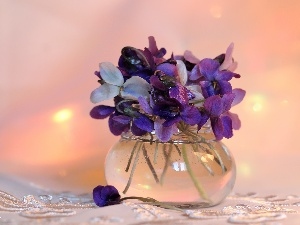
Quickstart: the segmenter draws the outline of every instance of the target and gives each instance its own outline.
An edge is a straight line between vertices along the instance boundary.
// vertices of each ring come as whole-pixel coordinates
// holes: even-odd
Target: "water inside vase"
[[[175,139],[167,143],[163,143],[146,139],[124,138],[124,137],[112,147],[107,156],[105,164],[105,172],[107,183],[114,186],[121,192],[125,190],[124,196],[129,196],[150,197],[163,202],[171,202],[181,204],[201,204],[204,206],[211,206],[217,204],[221,201],[229,194],[233,187],[235,180],[235,163],[227,147],[220,142],[206,140],[197,142],[192,141],[188,141],[183,138]]]

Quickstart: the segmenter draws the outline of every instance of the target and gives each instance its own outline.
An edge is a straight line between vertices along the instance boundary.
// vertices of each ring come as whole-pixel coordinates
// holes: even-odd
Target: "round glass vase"
[[[210,128],[202,128],[198,133],[195,128],[191,127],[173,135],[171,139],[167,142],[160,142],[153,133],[142,137],[134,136],[131,132],[123,133],[119,141],[111,148],[106,157],[105,164],[105,175],[107,183],[114,186],[120,191],[123,196],[151,197],[161,202],[166,202],[181,206],[186,205],[200,207],[207,207],[215,205],[221,202],[231,191],[235,183],[236,169],[234,159],[226,146],[221,142],[216,140]]]

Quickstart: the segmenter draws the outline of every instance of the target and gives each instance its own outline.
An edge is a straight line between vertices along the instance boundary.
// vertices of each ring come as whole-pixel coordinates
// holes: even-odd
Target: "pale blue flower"
[[[90,98],[91,102],[96,103],[106,100],[111,99],[120,94],[124,99],[132,99],[137,100],[139,96],[143,96],[147,98],[149,97],[149,93],[151,86],[143,79],[139,77],[135,76],[131,77],[125,82],[122,74],[120,70],[111,63],[109,62],[104,62],[99,64],[100,70],[100,74],[101,78],[104,83],[99,87],[92,92]]]

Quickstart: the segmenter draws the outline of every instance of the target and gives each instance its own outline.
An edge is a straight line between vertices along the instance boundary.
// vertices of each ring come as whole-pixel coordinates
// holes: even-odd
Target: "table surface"
[[[234,192],[230,195],[220,204],[212,208],[186,209],[180,211],[165,209],[135,201],[126,201],[121,204],[117,205],[100,208],[94,204],[90,193],[86,194],[74,194],[70,192],[58,192],[54,190],[48,190],[30,182],[7,176],[1,174],[0,179],[0,224],[12,225],[35,224],[58,224],[71,225],[100,224],[176,224],[186,224],[190,225],[197,224],[257,224],[271,225],[299,224],[300,218],[299,214],[300,200],[300,196],[290,194],[282,195],[263,195],[252,192],[238,194]]]

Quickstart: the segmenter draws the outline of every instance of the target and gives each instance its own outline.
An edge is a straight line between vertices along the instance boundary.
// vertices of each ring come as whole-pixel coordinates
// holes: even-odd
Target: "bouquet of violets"
[[[91,118],[102,119],[109,117],[108,122],[110,131],[115,135],[120,135],[124,132],[131,131],[134,136],[142,136],[155,134],[159,142],[168,142],[174,133],[180,131],[185,132],[191,126],[196,126],[198,131],[205,125],[211,127],[216,139],[229,138],[233,137],[233,129],[238,130],[241,125],[238,115],[228,111],[235,105],[241,102],[245,95],[245,91],[239,88],[233,89],[230,83],[231,78],[240,78],[239,74],[233,72],[238,65],[233,59],[232,54],[234,45],[230,44],[225,53],[213,58],[198,59],[189,51],[185,51],[183,55],[172,55],[165,59],[166,49],[157,47],[154,37],[149,36],[149,48],[140,49],[129,47],[123,47],[117,66],[109,62],[100,62],[99,69],[95,74],[99,80],[100,86],[93,91],[90,96],[91,102],[96,103],[106,100],[114,99],[114,106],[100,105],[94,107],[90,112]]]

